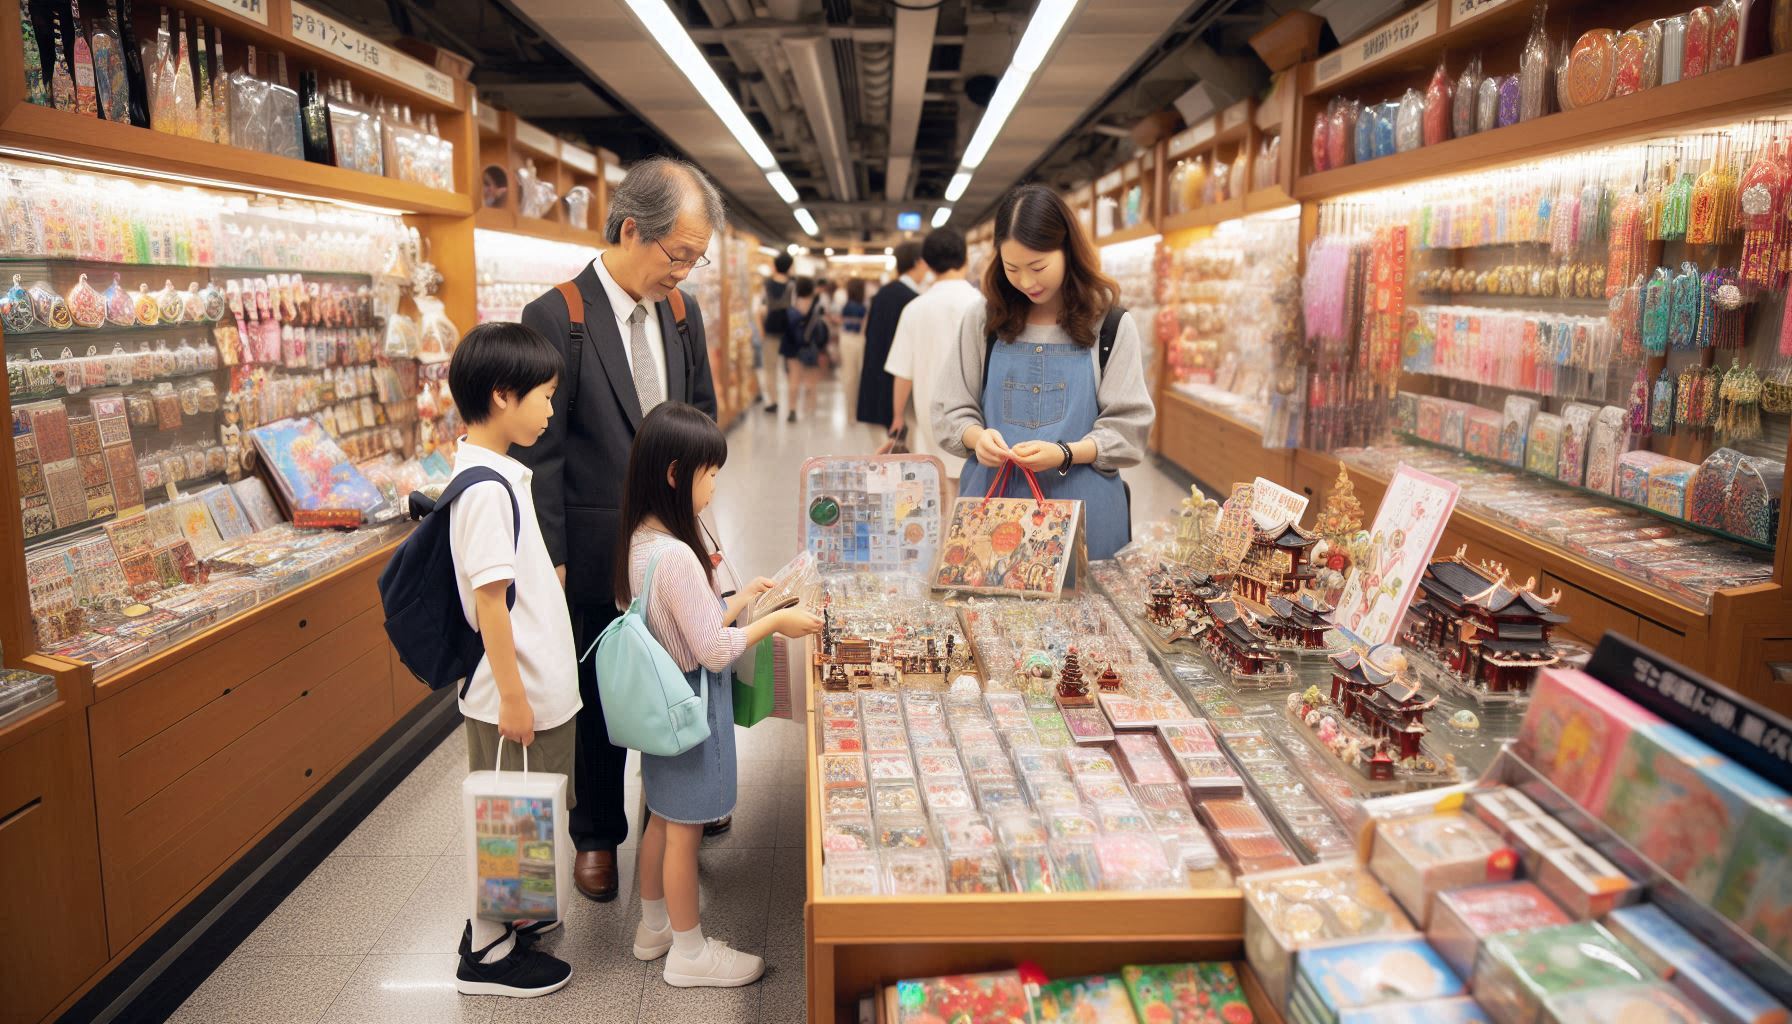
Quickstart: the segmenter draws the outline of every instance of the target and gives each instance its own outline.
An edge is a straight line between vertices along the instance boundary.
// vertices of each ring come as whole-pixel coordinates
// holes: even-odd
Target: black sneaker
[[[456,977],[456,990],[462,994],[530,998],[550,994],[564,987],[570,980],[572,969],[567,963],[534,948],[531,942],[517,941],[508,957],[493,963],[482,963],[483,955],[512,935],[514,928],[507,925],[505,934],[493,943],[477,951],[471,949],[471,922],[464,929],[459,951],[460,959]]]
[[[777,403],[774,402],[767,405],[764,410],[767,413],[775,415],[778,411],[779,407]]]

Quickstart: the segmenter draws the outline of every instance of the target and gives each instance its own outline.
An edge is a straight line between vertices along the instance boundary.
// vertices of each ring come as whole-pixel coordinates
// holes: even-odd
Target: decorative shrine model
[[[1323,749],[1360,775],[1372,791],[1393,792],[1456,783],[1459,775],[1453,755],[1436,756],[1424,746],[1428,730],[1423,718],[1440,700],[1435,696],[1424,698],[1418,682],[1411,677],[1404,652],[1390,644],[1361,650],[1353,648],[1331,655],[1332,675],[1329,698],[1317,685],[1287,696],[1286,712]]]
[[[815,666],[825,689],[837,691],[857,689],[907,689],[946,690],[948,681],[965,672],[974,672],[968,646],[955,628],[919,623],[897,624],[876,638],[846,635],[830,607],[823,607],[824,628],[814,649]]]
[[[1095,698],[1090,694],[1088,686],[1081,669],[1078,649],[1073,646],[1067,652],[1063,666],[1059,674],[1056,690],[1056,698],[1059,705],[1064,708],[1088,708],[1096,705]]]
[[[1410,647],[1415,666],[1426,680],[1490,705],[1527,700],[1538,671],[1557,663],[1561,656],[1551,637],[1553,628],[1569,619],[1555,610],[1561,596],[1559,589],[1546,598],[1536,594],[1536,580],[1528,579],[1522,587],[1513,584],[1506,569],[1497,562],[1470,563],[1462,547],[1450,558],[1431,561],[1420,583],[1421,596],[1409,607],[1402,638]]]

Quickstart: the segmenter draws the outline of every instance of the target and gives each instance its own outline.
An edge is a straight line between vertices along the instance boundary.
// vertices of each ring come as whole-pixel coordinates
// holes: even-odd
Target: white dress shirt
[[[903,308],[884,368],[887,373],[911,380],[915,415],[909,419],[911,452],[939,457],[950,479],[959,478],[964,460],[948,451],[939,443],[931,411],[935,395],[935,384],[943,364],[956,357],[962,323],[970,313],[984,309],[985,301],[979,289],[966,280],[956,278],[937,282]]]
[[[649,350],[658,372],[660,386],[659,399],[664,400],[668,395],[667,361],[663,336],[655,304],[637,302],[614,280],[601,255],[593,260],[593,267],[608,297],[616,319],[624,354],[630,365],[631,381],[633,373],[633,356],[630,339],[631,331],[629,319],[637,305],[645,305],[648,312],[643,324]]]

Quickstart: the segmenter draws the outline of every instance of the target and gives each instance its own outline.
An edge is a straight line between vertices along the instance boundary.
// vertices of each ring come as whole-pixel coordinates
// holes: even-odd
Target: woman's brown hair
[[[1062,303],[1058,323],[1075,342],[1088,348],[1096,344],[1099,322],[1119,298],[1119,285],[1101,270],[1098,255],[1088,235],[1064,200],[1051,188],[1037,183],[1018,186],[1004,196],[997,208],[994,239],[997,252],[986,273],[983,288],[988,307],[988,329],[1004,342],[1014,341],[1025,328],[1034,303],[1008,280],[999,247],[1009,239],[1039,252],[1063,251],[1066,269],[1061,289]]]

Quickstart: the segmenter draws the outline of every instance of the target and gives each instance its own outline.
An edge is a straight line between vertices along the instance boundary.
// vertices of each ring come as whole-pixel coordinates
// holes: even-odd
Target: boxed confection
[[[1534,882],[1515,881],[1467,887],[1437,894],[1427,929],[1427,938],[1449,964],[1465,977],[1472,973],[1481,945],[1488,937],[1510,931],[1534,929],[1572,923],[1572,919]]]
[[[1617,459],[1629,442],[1625,410],[1615,406],[1604,406],[1595,416],[1589,437],[1585,483],[1586,487],[1607,494],[1614,493],[1616,485]]]
[[[1464,448],[1468,410],[1473,407],[1461,401],[1446,400],[1443,407],[1439,438],[1439,443],[1451,448],[1459,450]]]
[[[1658,467],[1679,464],[1679,460],[1647,450],[1635,450],[1618,455],[1615,493],[1620,499],[1640,505],[1648,505],[1651,473]]]
[[[1296,958],[1296,976],[1290,1003],[1294,1017],[1320,1021],[1335,1021],[1347,1014],[1374,1006],[1462,996],[1465,992],[1464,983],[1420,935],[1350,940],[1312,945],[1302,950]]]
[[[1425,396],[1419,399],[1418,410],[1417,436],[1423,440],[1435,443],[1442,443],[1444,411],[1448,400],[1434,396]]]
[[[1550,413],[1538,413],[1531,419],[1525,453],[1525,469],[1543,476],[1555,477],[1558,471],[1562,439],[1564,434],[1564,423],[1561,415]]]
[[[1707,1024],[1708,1019],[1676,990],[1662,983],[1655,982],[1640,985],[1620,986],[1573,992],[1552,997],[1544,1003],[1543,1024],[1691,1024]]]
[[[1383,1004],[1345,1012],[1338,1017],[1338,1024],[1491,1024],[1491,1019],[1470,995],[1409,1002]]]
[[[1735,838],[1714,907],[1782,959],[1792,962],[1792,812],[1783,801],[1752,808]]]
[[[1545,856],[1551,853],[1565,852],[1585,845],[1578,836],[1554,818],[1544,817],[1513,822],[1510,828],[1510,841],[1518,852],[1525,872],[1528,876],[1534,876],[1542,869]]]
[[[1117,975],[1094,975],[1049,982],[1039,987],[1032,1000],[1033,1018],[1039,1022],[1076,1022],[1080,1024],[1137,1024],[1128,990],[1122,978]]]
[[[1602,926],[1592,923],[1578,923],[1524,931],[1507,932],[1485,938],[1470,985],[1474,996],[1497,1024],[1533,1024],[1542,1018],[1545,1003],[1556,996],[1591,990],[1644,983],[1655,979],[1651,971]]]
[[[1324,863],[1243,877],[1239,882],[1245,902],[1244,939],[1247,955],[1268,996],[1278,1007],[1287,1005],[1293,986],[1293,969],[1296,952],[1324,940],[1412,934],[1414,930],[1403,911],[1364,868],[1353,864]]]
[[[1513,823],[1547,817],[1541,808],[1525,794],[1509,787],[1502,786],[1486,789],[1477,789],[1467,796],[1466,805],[1469,810],[1510,844],[1513,840],[1511,830]]]
[[[1669,463],[1656,466],[1650,470],[1648,499],[1647,504],[1652,510],[1671,516],[1684,519],[1687,515],[1688,493],[1698,466],[1677,459]]]
[[[1582,920],[1595,919],[1616,908],[1636,902],[1642,898],[1643,890],[1639,883],[1589,846],[1578,844],[1569,847],[1542,851],[1541,858],[1533,873],[1539,885],[1576,918]]]
[[[1018,971],[1011,970],[986,974],[962,975],[901,981],[885,990],[885,1016],[880,1018],[896,1024],[923,1024],[944,1020],[1028,1021],[1032,1019],[1030,996]]]
[[[1773,812],[1759,822],[1750,819],[1756,809],[1774,811],[1789,806],[1786,792],[1721,756],[1683,731],[1666,725],[1646,725],[1633,730],[1617,762],[1604,804],[1597,812],[1605,823],[1669,875],[1679,880],[1696,900],[1712,904],[1740,839],[1752,829],[1765,829],[1769,846],[1776,836],[1784,850],[1786,816]]]
[[[1466,413],[1463,449],[1468,454],[1483,458],[1496,460],[1500,458],[1500,437],[1502,417],[1498,411],[1471,406]]]
[[[1593,406],[1582,403],[1571,403],[1563,409],[1562,416],[1563,427],[1556,476],[1562,482],[1576,486],[1585,484],[1592,425],[1598,410]]]
[[[1421,817],[1380,821],[1376,826],[1369,867],[1422,929],[1428,924],[1433,896],[1443,891],[1481,883],[1511,880],[1517,866],[1517,856],[1497,834],[1473,816],[1463,813],[1447,813]]]
[[[1504,407],[1500,437],[1500,461],[1515,467],[1523,467],[1527,464],[1526,451],[1533,416],[1537,415],[1538,403],[1535,398],[1522,395],[1512,395],[1507,397]],[[1553,462],[1554,454],[1552,449],[1551,459]]]
[[[1618,909],[1606,916],[1603,923],[1661,978],[1672,984],[1713,1019],[1728,1024],[1787,1024],[1788,1010],[1729,961],[1698,940],[1656,904],[1643,904]]]
[[[1255,1019],[1243,990],[1241,980],[1233,964],[1224,961],[1143,966],[1128,966],[1122,969],[1122,976],[1137,1020],[1193,1024],[1202,1020],[1224,1021],[1228,1024],[1251,1024]]]
[[[1551,667],[1537,674],[1531,702],[1521,723],[1515,751],[1582,808],[1601,808],[1612,777],[1612,771],[1633,730],[1640,726],[1660,724],[1660,718],[1578,669]]]

